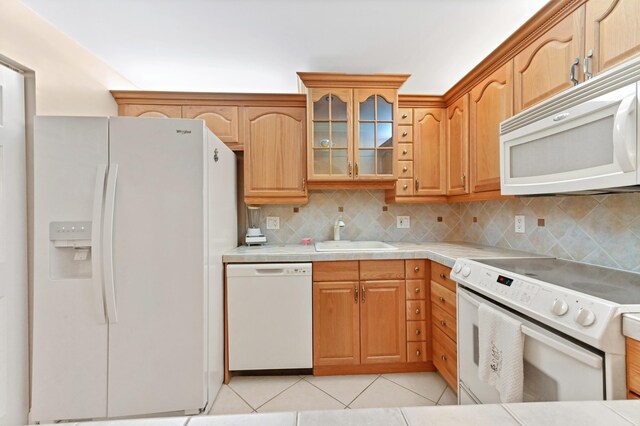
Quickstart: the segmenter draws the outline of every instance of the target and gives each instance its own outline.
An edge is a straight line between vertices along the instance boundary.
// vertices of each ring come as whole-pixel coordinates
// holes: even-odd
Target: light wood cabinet
[[[240,144],[239,131],[239,107],[235,106],[197,105],[187,105],[182,107],[182,117],[192,119],[200,119],[204,120],[207,127],[217,136],[224,142],[231,147]]]
[[[307,197],[306,182],[306,164],[305,146],[306,124],[306,112],[304,108],[274,107],[251,107],[243,109],[243,120],[245,139],[244,181],[245,201],[250,204],[281,203],[283,199],[289,198],[301,202],[306,202]]]
[[[468,99],[468,95],[464,95],[447,108],[446,113],[447,169],[447,195],[459,195],[468,193],[469,159],[469,141],[468,136],[469,132]]]
[[[444,195],[446,191],[446,154],[445,121],[445,110],[438,108],[416,108],[414,112],[414,139],[413,143],[414,153],[414,177],[415,181],[414,196]]]
[[[470,95],[470,146],[471,192],[496,191],[500,189],[500,159],[499,124],[512,115],[513,90],[512,79],[514,62],[510,61],[495,71],[472,89]]]
[[[431,327],[433,363],[452,389],[457,390],[457,339],[456,320],[457,316],[456,309],[456,284],[449,278],[451,269],[439,263],[431,262],[431,296],[430,300],[431,308]]]
[[[583,27],[584,17],[584,5],[558,23],[515,56],[513,84],[514,88],[514,113],[518,113],[556,94],[572,87],[575,83],[571,79],[570,72],[573,66],[574,72],[573,77],[576,83],[583,81],[582,60],[582,53],[584,49],[584,31]]]
[[[626,355],[627,383],[628,399],[640,399],[640,341],[629,338],[626,338]]]
[[[144,117],[151,118],[182,118],[182,108],[178,105],[159,105],[141,104],[139,105],[120,105],[118,113],[122,116]]]
[[[585,37],[585,56],[587,60],[587,71],[595,75],[600,73],[640,54],[640,2],[636,0],[589,0],[586,4]]]

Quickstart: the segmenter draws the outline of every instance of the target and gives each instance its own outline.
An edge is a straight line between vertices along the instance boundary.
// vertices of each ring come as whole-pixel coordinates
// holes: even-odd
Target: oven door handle
[[[523,334],[548,346],[563,353],[572,358],[598,370],[602,369],[602,358],[593,354],[565,344],[558,340],[552,338],[528,327],[525,325],[521,325],[521,330]],[[481,303],[460,288],[457,294],[476,307],[480,306]]]

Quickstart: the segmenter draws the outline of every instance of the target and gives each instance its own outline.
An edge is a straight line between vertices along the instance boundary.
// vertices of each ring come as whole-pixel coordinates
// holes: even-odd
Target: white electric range
[[[498,391],[478,379],[478,306],[484,303],[522,322],[524,338],[524,401],[554,401],[624,399],[626,394],[625,339],[622,333],[622,313],[640,312],[640,274],[552,258],[511,258],[507,259],[459,259],[453,267],[451,278],[458,283],[458,351],[459,397],[461,403],[500,403]]]

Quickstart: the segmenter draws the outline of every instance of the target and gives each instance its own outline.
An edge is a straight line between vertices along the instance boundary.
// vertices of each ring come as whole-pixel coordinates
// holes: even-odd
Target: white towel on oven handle
[[[501,403],[522,402],[523,398],[523,382],[524,378],[523,361],[524,337],[521,330],[522,324],[515,319],[485,304],[481,303],[478,310],[479,318],[479,379],[496,388],[500,395]]]

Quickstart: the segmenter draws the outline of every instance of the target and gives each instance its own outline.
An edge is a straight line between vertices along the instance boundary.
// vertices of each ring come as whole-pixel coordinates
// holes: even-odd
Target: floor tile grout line
[[[230,386],[229,385],[225,385],[235,394],[246,404],[251,408],[254,413],[257,410],[247,401],[235,390]],[[212,408],[213,410],[213,405]]]
[[[398,407],[398,408],[400,411],[402,417],[404,421],[406,426],[409,426],[410,424],[407,417],[406,417],[405,413],[403,409],[403,407]]]
[[[381,377],[388,381],[405,389],[429,401],[434,403],[434,405],[437,405],[437,402],[421,394],[398,383],[381,375]],[[445,389],[446,391],[446,386]]]
[[[436,405],[438,405],[440,401],[443,397],[446,392],[449,388],[449,386],[447,385],[441,394],[436,403]]]
[[[344,407],[341,409],[345,409],[347,406],[348,405],[339,400],[328,392],[324,390],[312,383],[303,378],[302,380],[314,387],[320,391],[324,393],[331,398],[336,401]]]
[[[367,386],[346,406],[347,408],[351,408],[351,404],[357,400],[358,398],[382,376],[381,374],[378,374],[376,378]]]
[[[261,405],[259,407],[255,408],[256,412],[258,412],[257,410],[261,408],[268,403],[298,383],[302,380],[304,380],[302,378],[298,376],[299,377],[297,381],[296,381],[292,384],[284,389],[280,392],[265,402]]]
[[[606,401],[601,401],[601,404],[611,411],[613,412],[624,420],[628,422],[632,425],[635,425],[635,422],[628,418],[623,414],[617,411],[612,407],[610,407],[607,403],[606,405]]]
[[[526,426],[517,416],[514,412],[513,412],[504,404],[500,404],[501,407],[515,420],[518,424],[522,426]]]

